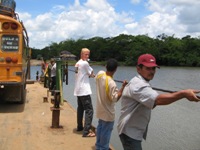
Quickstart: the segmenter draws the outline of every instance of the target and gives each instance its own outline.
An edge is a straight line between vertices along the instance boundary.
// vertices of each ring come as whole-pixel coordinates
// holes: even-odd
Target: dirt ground
[[[43,97],[47,97],[47,91],[40,83],[36,82],[33,84],[27,84],[27,98],[25,104],[0,104],[0,150],[75,150],[79,149],[84,150],[94,150],[96,137],[84,138],[82,137],[82,133],[76,131],[76,112],[66,101],[62,107],[64,109],[60,111],[60,123],[59,123],[62,128],[52,128],[52,111],[49,109],[53,106],[51,103],[49,97],[48,102],[43,102]]]

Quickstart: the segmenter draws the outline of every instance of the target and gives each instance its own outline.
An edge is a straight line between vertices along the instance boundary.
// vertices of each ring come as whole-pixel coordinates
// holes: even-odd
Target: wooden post
[[[39,71],[37,71],[36,74],[36,81],[40,80],[39,79]]]
[[[62,108],[60,108],[60,91],[59,90],[55,90],[54,95],[54,107],[51,107],[52,115],[52,126],[50,127],[55,128],[61,128],[63,127],[59,125],[60,123],[59,119],[60,121],[60,110],[62,110]]]
[[[52,108],[54,107],[51,108],[52,112],[52,126],[50,127],[55,128],[60,128],[63,127],[59,125],[60,123],[60,109],[58,108]]]

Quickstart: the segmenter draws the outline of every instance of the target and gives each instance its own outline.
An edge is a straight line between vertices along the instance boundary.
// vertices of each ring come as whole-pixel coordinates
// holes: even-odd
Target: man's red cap
[[[155,57],[150,54],[144,54],[140,56],[139,56],[137,64],[138,65],[142,64],[143,65],[147,67],[158,67],[158,68],[160,67],[156,64],[156,60]]]

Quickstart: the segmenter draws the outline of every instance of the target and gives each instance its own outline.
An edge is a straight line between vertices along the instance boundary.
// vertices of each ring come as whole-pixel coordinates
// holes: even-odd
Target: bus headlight
[[[12,61],[11,57],[6,57],[6,62],[9,63]]]
[[[5,28],[6,30],[9,29],[10,25],[8,22],[4,22],[2,26],[4,30]]]
[[[16,30],[18,27],[19,26],[15,23],[12,23],[11,25],[11,29]]]
[[[18,62],[18,58],[14,56],[13,58],[12,56],[12,61],[13,63],[17,63]]]

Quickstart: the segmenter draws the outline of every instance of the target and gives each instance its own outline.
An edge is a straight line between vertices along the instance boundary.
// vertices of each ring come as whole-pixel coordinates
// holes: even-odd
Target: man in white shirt
[[[89,57],[90,53],[90,50],[86,48],[83,48],[81,52],[81,58],[75,65],[76,69],[75,86],[74,92],[74,96],[77,96],[77,101],[78,105],[77,110],[77,131],[82,131],[83,129],[83,137],[94,137],[96,133],[92,132],[91,128],[93,116],[93,108],[91,98],[91,96],[90,96],[92,93],[89,80],[90,77],[94,77],[93,70],[89,65],[89,64],[87,61]],[[83,120],[84,110],[85,112],[85,122],[83,127]]]
[[[56,86],[56,64],[55,59],[52,58],[51,61],[51,66],[52,64],[51,71],[51,85],[50,90],[55,90]]]

